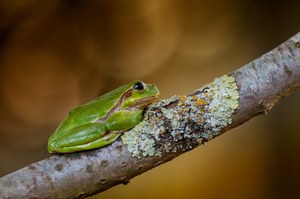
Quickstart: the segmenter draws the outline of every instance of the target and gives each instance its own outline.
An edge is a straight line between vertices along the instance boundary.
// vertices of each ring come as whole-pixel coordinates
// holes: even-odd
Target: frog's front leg
[[[126,110],[122,110],[113,114],[106,120],[105,124],[108,131],[125,131],[130,129],[137,125],[139,123],[140,123],[143,118],[143,110],[138,110],[132,111]]]
[[[52,153],[67,153],[85,150],[93,149],[105,146],[115,141],[121,134],[114,132],[108,132],[104,123],[89,123],[74,128],[66,132],[61,136],[54,139],[50,141],[48,147],[48,151]]]

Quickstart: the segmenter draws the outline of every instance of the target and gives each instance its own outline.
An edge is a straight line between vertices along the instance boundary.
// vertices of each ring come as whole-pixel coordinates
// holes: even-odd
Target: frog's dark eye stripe
[[[134,84],[133,89],[134,89],[138,91],[143,91],[145,88],[144,83],[139,81],[140,82],[137,82]]]

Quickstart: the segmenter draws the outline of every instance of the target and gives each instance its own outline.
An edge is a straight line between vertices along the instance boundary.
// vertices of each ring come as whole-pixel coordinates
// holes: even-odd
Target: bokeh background
[[[49,1],[35,0],[20,1],[14,0],[8,1],[0,1],[0,177],[49,156],[46,149],[47,139],[66,115],[69,110],[133,79],[141,79],[146,82],[155,83],[160,89],[162,98],[189,93],[223,74],[233,71],[277,46],[300,30],[300,1],[252,0],[229,0],[225,1],[209,0],[89,0],[53,0]],[[127,186],[120,185],[91,198],[159,198],[163,199],[196,198],[214,199],[219,198],[262,198],[294,198],[299,194],[300,164],[300,127],[299,122],[300,104],[300,93],[298,92],[283,101],[265,116],[260,116],[200,147],[135,178]]]

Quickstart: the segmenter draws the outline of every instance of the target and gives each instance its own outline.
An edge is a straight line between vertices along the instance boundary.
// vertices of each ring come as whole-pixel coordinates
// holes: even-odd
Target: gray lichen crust
[[[125,133],[122,137],[124,143],[131,154],[136,157],[147,156],[160,156],[165,153],[189,150],[210,140],[221,133],[221,129],[225,127],[232,122],[231,116],[239,105],[239,95],[237,86],[234,77],[226,75],[217,78],[211,83],[206,85],[192,94],[187,96],[174,96],[166,100],[162,100],[157,103],[151,105],[147,110],[144,120],[131,130]]]

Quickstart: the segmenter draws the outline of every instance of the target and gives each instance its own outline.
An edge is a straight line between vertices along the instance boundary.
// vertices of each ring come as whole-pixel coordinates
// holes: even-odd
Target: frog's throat
[[[131,108],[144,108],[150,104],[156,101],[157,100],[157,96],[151,96],[146,98],[140,99],[135,101],[135,103],[133,107],[128,107]]]

